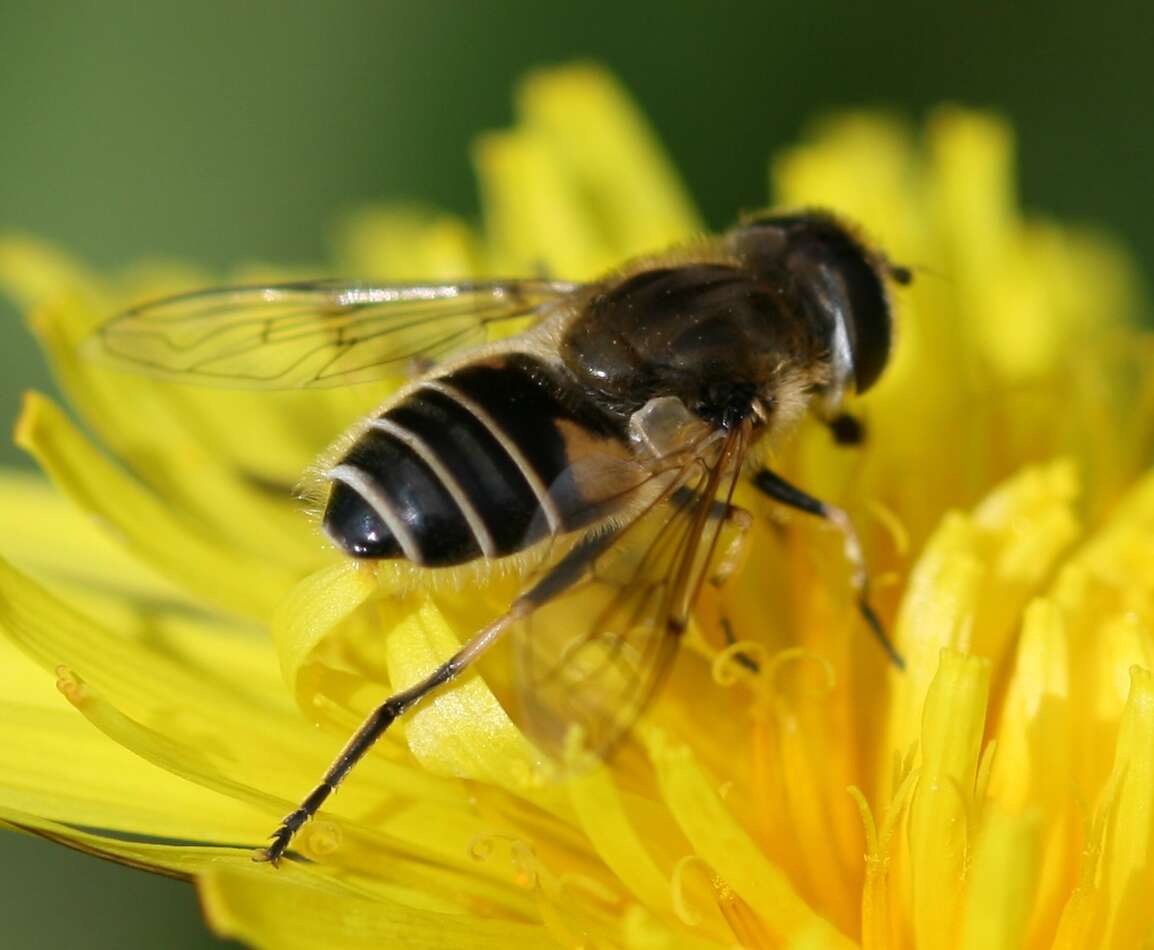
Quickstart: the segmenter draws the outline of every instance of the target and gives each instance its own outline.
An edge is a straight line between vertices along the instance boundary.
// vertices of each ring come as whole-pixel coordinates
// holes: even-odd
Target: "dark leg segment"
[[[716,499],[710,506],[709,519],[732,525],[737,533],[722,555],[721,561],[709,579],[714,588],[722,588],[737,567],[749,539],[748,533],[753,524],[753,517],[746,509]],[[724,639],[729,647],[738,642],[731,623],[723,614],[720,618]],[[738,663],[754,674],[761,672],[757,662],[743,653],[736,653],[735,658]],[[683,488],[674,493],[673,499],[675,503],[688,504],[691,493]]]
[[[501,636],[511,624],[528,613],[527,604],[519,599],[509,611],[483,629],[447,661],[418,683],[390,697],[371,714],[349,741],[318,784],[295,810],[285,817],[276,831],[269,846],[256,854],[255,859],[277,864],[300,828],[311,819],[356,764],[397,717],[426,696],[455,678]]]
[[[734,659],[742,666],[750,672],[755,674],[760,673],[760,667],[756,660],[744,653],[739,652],[735,654]],[[736,643],[738,642],[732,624],[727,617],[721,616],[720,621],[724,637],[728,646],[732,647]]]
[[[795,487],[768,469],[763,469],[754,476],[753,481],[756,487],[769,497],[789,507],[823,518],[833,524],[843,534],[846,556],[853,569],[852,583],[857,595],[857,606],[863,618],[893,664],[900,670],[904,670],[905,662],[886,633],[880,621],[869,602],[868,577],[859,541],[848,515],[841,509],[823,502]]]
[[[846,413],[840,413],[827,421],[826,424],[836,443],[845,446],[856,446],[861,444],[865,441],[866,435],[865,425],[860,418]]]
[[[272,837],[272,843],[255,855],[256,860],[277,864],[300,828],[313,817],[346,776],[396,718],[437,689],[453,680],[476,660],[513,625],[578,582],[600,554],[612,544],[619,533],[620,529],[589,535],[576,545],[511,605],[510,609],[479,632],[448,660],[418,683],[390,697],[370,715],[349,741],[318,784],[294,811],[285,817]]]

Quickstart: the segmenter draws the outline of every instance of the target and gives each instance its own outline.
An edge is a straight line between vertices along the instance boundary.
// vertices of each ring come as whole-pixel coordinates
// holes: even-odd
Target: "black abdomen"
[[[426,566],[446,566],[512,554],[551,534],[578,528],[590,518],[575,491],[556,490],[570,464],[565,426],[575,426],[597,437],[613,436],[613,423],[605,417],[578,417],[560,400],[556,386],[530,357],[516,356],[498,363],[466,366],[446,376],[427,381],[377,419],[329,473],[333,483],[323,521],[328,534],[346,553],[366,559],[404,558]]]

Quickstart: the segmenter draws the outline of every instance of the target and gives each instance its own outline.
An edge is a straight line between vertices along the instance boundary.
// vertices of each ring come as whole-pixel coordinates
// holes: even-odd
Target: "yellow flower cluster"
[[[816,426],[777,452],[777,464],[795,483],[852,511],[875,572],[876,599],[909,669],[891,669],[853,610],[836,536],[801,517],[784,518],[750,495],[740,500],[761,514],[743,573],[701,601],[694,631],[655,707],[617,758],[554,782],[541,781],[534,751],[498,702],[501,683],[472,675],[418,709],[384,738],[295,845],[310,860],[258,866],[250,853],[314,782],[362,715],[389,692],[421,678],[511,594],[508,579],[474,590],[383,594],[383,573],[341,560],[286,498],[307,460],[383,395],[379,388],[273,395],[202,390],[117,374],[78,358],[78,344],[101,316],[139,299],[215,282],[181,267],[153,265],[105,282],[29,239],[0,241],[0,280],[22,301],[83,429],[47,396],[29,395],[15,434],[51,480],[0,474],[0,821],[120,861],[195,880],[212,928],[257,946],[919,947],[1137,947],[1154,939],[1154,479],[1144,474],[1154,421],[1149,339],[1130,324],[1134,294],[1125,258],[1104,239],[1022,216],[1014,199],[1011,133],[997,118],[942,108],[919,135],[879,116],[845,116],[819,126],[772,165],[775,202],[830,207],[859,223],[917,277],[902,299],[895,363],[861,407],[871,436],[864,450],[836,449]],[[483,138],[476,151],[486,217],[479,233],[451,216],[395,208],[366,211],[343,227],[338,271],[388,279],[547,271],[579,279],[696,233],[701,224],[643,121],[608,76],[588,66],[534,75],[523,85],[516,128]],[[720,653],[706,645],[723,614],[740,642]],[[735,661],[739,653],[760,659],[758,674]]]

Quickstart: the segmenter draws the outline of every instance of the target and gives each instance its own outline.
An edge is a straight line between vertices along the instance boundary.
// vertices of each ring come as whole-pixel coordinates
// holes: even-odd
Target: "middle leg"
[[[822,501],[801,490],[765,467],[754,476],[753,483],[762,492],[779,503],[824,519],[842,533],[845,556],[851,567],[851,582],[857,596],[858,609],[871,631],[895,666],[902,671],[905,666],[904,660],[886,633],[876,613],[869,602],[869,577],[860,543],[848,514],[842,509]]]

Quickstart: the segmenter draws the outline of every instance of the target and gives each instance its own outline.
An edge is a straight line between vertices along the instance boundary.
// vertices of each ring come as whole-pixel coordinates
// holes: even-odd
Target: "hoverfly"
[[[751,517],[730,500],[742,473],[775,501],[828,520],[843,533],[859,610],[893,662],[902,664],[869,606],[863,557],[848,516],[750,461],[809,410],[843,437],[856,435],[840,408],[846,392],[869,390],[886,365],[892,343],[891,283],[908,284],[910,277],[828,212],[752,217],[719,237],[629,265],[587,285],[536,278],[403,286],[327,281],[216,289],[177,296],[128,311],[98,329],[99,349],[123,365],[187,381],[269,388],[326,387],[402,375],[416,360],[423,370],[343,437],[323,464],[328,494],[321,523],[334,544],[355,559],[401,559],[427,570],[539,555],[510,607],[417,684],[387,698],[360,727],[318,785],[282,823],[258,858],[275,862],[361,757],[398,716],[460,673],[512,628],[519,629],[519,680],[533,737],[553,746],[575,724],[592,750],[609,750],[645,706],[668,667],[702,584],[716,567],[723,525],[748,526]],[[492,341],[493,330],[521,320],[520,333]]]

